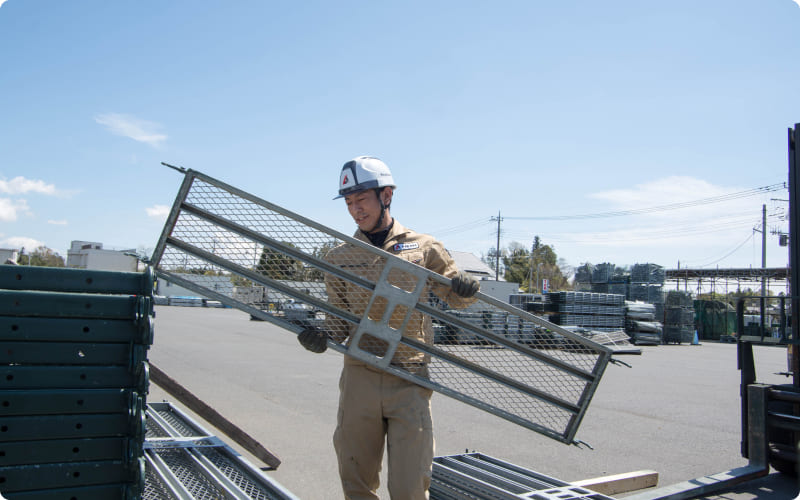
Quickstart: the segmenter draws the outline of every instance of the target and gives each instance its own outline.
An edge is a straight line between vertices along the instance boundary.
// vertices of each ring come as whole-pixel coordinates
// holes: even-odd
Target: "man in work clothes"
[[[352,500],[377,499],[384,444],[388,446],[388,489],[392,498],[400,500],[428,499],[434,448],[430,402],[431,390],[385,372],[346,355],[340,381],[340,400],[334,441],[345,498]],[[404,227],[391,217],[390,208],[395,184],[388,168],[380,159],[362,156],[349,161],[343,166],[340,176],[339,198],[344,197],[348,210],[358,227],[354,237],[451,279],[451,286],[435,285],[430,289],[453,308],[467,307],[480,286],[469,274],[458,271],[453,260],[442,244],[430,236],[417,233]],[[384,259],[351,245],[344,244],[330,251],[325,260],[376,282],[384,266]],[[371,296],[371,291],[327,274],[325,281],[330,303],[359,317],[364,314]],[[310,328],[299,334],[299,341],[308,351],[323,352],[327,347],[328,336],[341,343],[356,331],[356,327],[330,315],[326,321],[326,332]],[[427,355],[401,343],[392,357],[391,364],[421,376],[427,376]],[[406,337],[426,343],[433,343],[432,319],[414,310],[402,333]],[[379,356],[385,354],[385,343],[364,341],[363,337],[358,346]],[[397,323],[402,314],[393,312],[388,324]],[[384,313],[380,306],[375,315],[379,318]]]

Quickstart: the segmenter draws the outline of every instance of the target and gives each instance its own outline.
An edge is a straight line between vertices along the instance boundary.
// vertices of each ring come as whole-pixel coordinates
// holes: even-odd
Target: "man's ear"
[[[392,200],[393,194],[393,190],[391,187],[387,187],[382,190],[381,194],[381,198],[383,202],[383,204],[387,206],[387,207],[390,206]]]

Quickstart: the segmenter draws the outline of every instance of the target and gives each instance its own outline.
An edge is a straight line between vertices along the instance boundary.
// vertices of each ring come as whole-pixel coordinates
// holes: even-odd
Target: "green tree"
[[[312,255],[316,258],[324,260],[327,254],[339,244],[336,240],[331,240],[318,247],[313,250]],[[325,273],[321,270],[313,266],[307,265],[304,270],[305,281],[323,281]]]
[[[22,265],[26,265],[46,267],[65,267],[65,262],[63,257],[51,249],[44,246],[39,246],[29,254],[24,253],[24,247],[21,251],[18,260],[18,264]]]
[[[503,273],[504,269],[502,263],[504,250],[503,252],[502,248],[499,253],[495,247],[490,248],[488,254],[482,254],[480,259],[495,272],[497,264],[498,256],[500,259],[499,273]]]
[[[256,271],[270,278],[278,280],[292,280],[303,279],[303,266],[302,262],[270,248],[264,247],[261,253],[258,263],[256,267]],[[295,247],[290,243],[284,242],[285,245]]]
[[[531,253],[519,243],[512,241],[502,258],[504,273],[504,280],[511,282],[520,283],[523,289],[528,290],[529,274],[531,267]]]
[[[536,236],[530,251],[519,242],[511,242],[505,250],[501,251],[502,260],[504,272],[503,276],[506,281],[520,283],[521,288],[530,293],[540,292],[543,278],[549,280],[549,287],[551,291],[565,290],[569,288],[567,276],[571,273],[569,267],[563,259],[559,259],[553,247],[542,243],[540,237]]]

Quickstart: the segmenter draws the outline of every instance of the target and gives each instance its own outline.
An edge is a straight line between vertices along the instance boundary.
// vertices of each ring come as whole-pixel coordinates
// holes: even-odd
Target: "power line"
[[[551,239],[555,238],[561,241],[579,242],[584,241],[600,241],[619,240],[632,241],[670,239],[701,234],[708,234],[726,231],[731,229],[751,227],[754,221],[752,215],[742,217],[745,213],[740,214],[733,214],[699,223],[695,222],[660,225],[643,228],[636,227],[632,228],[628,227],[590,233],[584,232],[580,233],[589,239],[574,238],[576,231],[550,232],[540,229],[536,231],[541,236]],[[521,237],[526,238],[531,234],[531,230],[521,229],[506,229],[503,234],[507,237]],[[574,237],[568,239],[558,238],[562,235],[569,235]],[[625,236],[620,236],[623,232]]]
[[[583,219],[617,217],[674,210],[733,200],[752,196],[775,191],[786,189],[786,183],[780,183],[759,187],[743,191],[707,198],[692,201],[676,203],[645,208],[620,211],[570,215],[538,216],[506,216],[505,219],[514,220],[562,220]]]
[[[460,225],[443,228],[435,231],[431,231],[431,234],[434,234],[438,236],[442,234],[454,233],[467,231],[490,224],[493,221],[489,218],[482,218],[482,219],[471,221]]]
[[[713,265],[723,260],[731,255],[737,251],[749,241],[753,238],[755,232],[751,232],[749,236],[732,250],[720,258],[709,263],[698,266],[695,266],[701,268]]]

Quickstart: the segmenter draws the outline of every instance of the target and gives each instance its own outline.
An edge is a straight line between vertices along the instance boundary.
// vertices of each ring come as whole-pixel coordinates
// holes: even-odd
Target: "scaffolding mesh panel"
[[[152,259],[161,278],[298,333],[309,326],[327,332],[333,349],[563,442],[571,442],[610,357],[612,350],[531,314],[479,293],[476,300],[459,299],[450,292],[450,280],[413,263],[423,258],[421,250],[401,258],[319,224],[196,171],[188,170]],[[423,336],[403,335],[409,331],[424,332]]]

